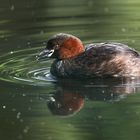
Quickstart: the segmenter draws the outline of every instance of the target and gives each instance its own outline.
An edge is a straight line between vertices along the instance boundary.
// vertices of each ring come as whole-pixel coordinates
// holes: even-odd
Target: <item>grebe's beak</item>
[[[54,51],[55,50],[51,50],[45,49],[37,56],[37,60],[41,60],[44,59],[49,58],[53,55]]]

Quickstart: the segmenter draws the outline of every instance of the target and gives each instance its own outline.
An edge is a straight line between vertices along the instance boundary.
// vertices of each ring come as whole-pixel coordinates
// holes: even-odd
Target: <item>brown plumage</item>
[[[80,39],[79,39],[74,36],[67,34],[57,34],[49,39],[47,45],[46,49],[41,53],[40,52],[39,58],[45,58],[49,56],[49,57],[56,58],[51,67],[51,72],[54,76],[59,77],[64,77],[74,78],[72,77],[81,78],[89,78],[103,76],[103,77],[107,76],[112,77],[121,77],[140,76],[140,56],[138,52],[131,48],[130,48],[126,45],[119,43],[108,42],[104,43],[101,43],[89,44],[85,50]]]

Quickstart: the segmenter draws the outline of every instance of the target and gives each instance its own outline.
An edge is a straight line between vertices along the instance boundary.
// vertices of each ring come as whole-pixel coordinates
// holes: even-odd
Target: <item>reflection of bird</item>
[[[74,115],[75,113],[79,112],[81,108],[82,108],[84,104],[84,100],[82,96],[80,94],[70,93],[57,92],[54,96],[53,99],[52,97],[48,103],[48,107],[52,113],[53,114],[55,115],[66,116]]]
[[[89,100],[94,102],[98,101],[109,102],[114,102],[119,101],[125,98],[130,94],[136,93],[140,93],[140,78],[138,77],[134,79],[132,78],[122,78],[118,77],[120,78],[97,78],[84,80],[66,79],[58,79],[57,83],[55,84],[56,90],[50,93],[49,100],[47,101],[47,105],[50,111],[53,115],[69,117],[74,115],[80,111],[84,106],[84,102],[86,105],[86,101]]]
[[[51,72],[54,76],[59,77],[86,77],[88,78],[101,76],[118,77],[140,76],[140,56],[138,52],[133,49],[130,48],[126,45],[119,43],[100,43],[90,44],[84,49],[82,42],[76,37],[72,35],[60,33],[50,38],[47,43],[47,46],[44,51],[39,54],[39,59],[48,57],[55,58],[57,58],[56,59],[52,65],[51,70]]]

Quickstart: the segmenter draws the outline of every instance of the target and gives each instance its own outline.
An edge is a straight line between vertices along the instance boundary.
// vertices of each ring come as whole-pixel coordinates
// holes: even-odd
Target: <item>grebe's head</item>
[[[84,52],[84,48],[82,43],[80,39],[72,35],[63,33],[58,33],[60,34],[57,34],[53,36],[48,40],[46,48],[39,54],[39,59],[51,57],[49,58],[64,59],[65,59],[73,57],[83,52]]]

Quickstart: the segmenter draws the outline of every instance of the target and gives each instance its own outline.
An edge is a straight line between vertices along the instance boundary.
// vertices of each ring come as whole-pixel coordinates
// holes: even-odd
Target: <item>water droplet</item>
[[[122,32],[126,32],[126,29],[124,28],[121,29]]]
[[[29,126],[26,126],[23,131],[24,133],[28,133],[29,129]]]
[[[131,79],[133,80],[137,78],[132,76]]]
[[[46,45],[48,43],[44,42],[43,41],[43,45]]]
[[[102,119],[102,116],[100,115],[99,114],[98,119]]]
[[[1,107],[4,109],[7,107],[4,105]]]
[[[12,111],[15,112],[17,110],[14,108],[12,108]]]
[[[33,102],[32,98],[31,100],[30,98],[30,102]]]
[[[114,96],[112,92],[111,95],[112,98]]]
[[[21,113],[19,112],[18,111],[16,118],[19,119],[21,117]]]
[[[27,95],[23,93],[22,96],[25,97]]]
[[[66,125],[69,127],[73,127],[73,125],[69,123],[69,124]]]
[[[8,41],[8,38],[4,38],[5,41]]]
[[[72,111],[72,108],[69,108],[69,111]]]
[[[10,8],[11,10],[11,11],[15,10],[15,6],[13,5],[12,4]]]
[[[3,35],[1,35],[1,38],[5,38],[5,36]]]
[[[23,119],[20,119],[21,124],[23,121]]]
[[[131,40],[132,44],[133,43],[137,42],[135,40]]]
[[[140,112],[138,111],[136,111],[137,116],[139,113],[140,115]]]
[[[11,51],[10,54],[13,54],[15,52]]]
[[[31,43],[32,42],[27,42],[27,45],[30,45]]]
[[[28,107],[29,112],[31,109],[31,107]]]
[[[42,31],[41,29],[40,34],[43,35],[44,33],[43,29]]]
[[[42,125],[43,125],[47,124],[44,122],[39,123]]]

